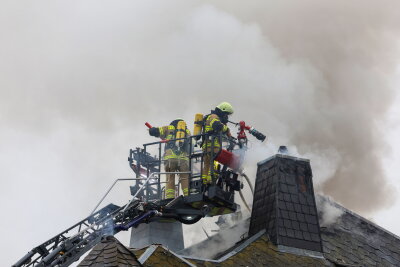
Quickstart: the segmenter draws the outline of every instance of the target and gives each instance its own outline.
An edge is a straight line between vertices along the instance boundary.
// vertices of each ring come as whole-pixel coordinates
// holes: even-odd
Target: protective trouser
[[[204,133],[209,134],[214,134],[205,138],[209,140],[204,140],[202,147],[204,153],[203,160],[202,176],[203,184],[211,184],[213,179],[212,175],[211,166],[214,166],[214,159],[217,154],[221,148],[221,141],[218,135],[222,134],[226,134],[229,130],[227,126],[221,122],[219,117],[215,114],[211,114],[206,116],[205,120],[204,129]]]
[[[175,158],[171,158],[165,161],[165,168],[166,172],[188,172],[189,170],[189,163],[188,159]],[[175,174],[173,173],[171,174],[167,174],[166,188],[165,195],[166,199],[173,198],[175,198]],[[183,195],[186,196],[188,195],[189,175],[190,174],[179,174],[180,182],[180,183],[182,187]]]
[[[218,147],[214,147],[214,153],[211,153],[211,147],[210,149],[209,147],[204,150],[203,162],[202,177],[203,184],[211,184],[212,182],[212,176],[211,167],[214,168],[214,159],[217,154],[218,153],[220,148]]]

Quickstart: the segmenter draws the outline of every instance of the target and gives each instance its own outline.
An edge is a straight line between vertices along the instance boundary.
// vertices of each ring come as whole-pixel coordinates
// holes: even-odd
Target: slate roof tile
[[[335,223],[326,227],[321,227],[321,233],[325,255],[326,258],[334,262],[341,260],[359,266],[400,266],[400,238],[379,227],[358,215],[351,212],[336,204],[334,204],[344,212],[340,219]]]
[[[131,252],[116,239],[110,236],[106,236],[108,237],[103,238],[102,242],[95,246],[92,250],[82,261],[78,266],[103,267],[123,267],[142,266],[137,260],[136,256]]]

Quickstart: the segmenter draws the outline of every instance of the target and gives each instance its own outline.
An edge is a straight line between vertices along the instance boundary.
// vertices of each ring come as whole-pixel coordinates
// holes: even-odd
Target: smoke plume
[[[380,159],[389,151],[383,137],[382,121],[394,95],[390,75],[394,73],[397,62],[398,48],[399,16],[398,3],[394,1],[375,2],[371,1],[342,1],[333,3],[326,1],[304,1],[296,3],[288,1],[272,2],[258,1],[236,6],[223,2],[221,6],[245,22],[257,24],[273,46],[278,49],[287,66],[310,66],[315,72],[304,76],[310,84],[304,87],[296,81],[292,86],[293,92],[288,92],[283,98],[276,99],[274,79],[265,82],[266,92],[265,97],[272,93],[272,98],[279,102],[280,109],[270,107],[265,110],[272,112],[275,119],[284,123],[289,127],[282,133],[271,127],[270,119],[267,130],[274,132],[274,137],[280,134],[286,137],[289,144],[297,146],[298,153],[309,156],[317,170],[314,180],[322,183],[318,188],[329,194],[349,208],[363,213],[387,206],[393,199],[393,193],[385,178]],[[293,77],[285,73],[286,78],[293,81]]]
[[[317,206],[319,213],[319,222],[321,227],[328,227],[333,224],[338,222],[345,211],[338,205],[331,199],[323,196],[321,195],[316,195],[315,197]]]
[[[330,195],[345,206],[358,212],[367,213],[389,205],[393,195],[382,168],[381,159],[389,148],[382,138],[382,121],[394,95],[391,84],[398,51],[400,8],[398,1],[245,1],[99,1],[6,1],[0,10],[0,30],[2,34],[0,45],[0,203],[9,203],[2,211],[9,214],[28,206],[24,218],[29,218],[30,224],[4,221],[1,229],[20,229],[10,241],[0,243],[2,251],[13,250],[12,254],[2,253],[14,258],[1,260],[9,265],[31,247],[87,215],[114,178],[131,175],[126,159],[129,148],[151,141],[143,124],[146,120],[155,126],[167,124],[179,116],[190,123],[198,112],[206,113],[221,101],[230,101],[235,108],[234,121],[244,120],[269,136],[268,150],[260,150],[258,161],[269,155],[272,149],[284,145],[312,159],[315,180],[320,191]],[[129,188],[121,187],[126,196],[118,195],[122,202],[129,199]]]

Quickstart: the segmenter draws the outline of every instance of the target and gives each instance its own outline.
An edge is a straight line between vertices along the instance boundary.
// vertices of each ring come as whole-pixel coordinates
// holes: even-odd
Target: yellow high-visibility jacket
[[[206,116],[205,120],[204,129],[204,133],[209,134],[217,134],[221,133],[225,134],[229,133],[229,129],[226,125],[221,122],[219,116],[215,114],[209,114],[211,115]],[[206,149],[211,148],[211,144],[212,144],[211,138],[207,138],[204,142],[202,146],[203,149]],[[220,148],[221,144],[219,138],[215,138],[214,141],[214,148]]]

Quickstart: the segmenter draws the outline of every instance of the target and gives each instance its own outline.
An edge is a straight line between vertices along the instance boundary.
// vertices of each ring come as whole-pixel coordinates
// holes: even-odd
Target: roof
[[[217,263],[219,259],[236,248],[240,244],[246,241],[238,239],[239,243],[231,248],[222,253],[216,254],[211,254],[209,262],[219,266],[224,266],[230,262],[234,262],[239,265],[267,264],[270,266],[291,265],[286,260],[299,264],[306,261],[317,262],[321,265],[325,265],[334,264],[340,266],[400,266],[400,238],[370,221],[334,202],[330,202],[330,204],[341,210],[342,214],[334,223],[325,226],[321,226],[321,235],[323,243],[323,254],[321,254],[326,260],[311,259],[305,260],[304,258],[293,256],[294,253],[304,252],[305,255],[310,252],[306,250],[298,250],[294,249],[290,251],[286,248],[274,246],[266,234],[256,241],[250,243],[247,248],[222,262]],[[187,249],[182,253],[195,255],[200,252],[216,243],[225,241],[223,237],[226,230],[224,230],[219,233],[202,242]],[[238,227],[236,226],[229,230],[234,233],[238,232]],[[196,265],[202,266],[202,260],[195,260]],[[327,199],[322,197],[322,201],[330,201]],[[319,215],[323,217],[322,210]],[[285,250],[290,253],[284,253]],[[262,259],[258,259],[260,255]]]
[[[255,235],[241,240],[226,251],[208,259],[189,256],[181,256],[160,245],[153,245],[140,250],[129,250],[112,237],[108,237],[108,243],[103,242],[94,248],[90,254],[85,258],[79,266],[141,266],[137,261],[141,262],[143,266],[275,266],[400,266],[400,238],[360,216],[336,204],[335,205],[343,210],[343,214],[335,223],[321,227],[321,233],[323,244],[323,254],[311,251],[274,245],[269,238],[265,231],[261,231]],[[206,249],[214,242],[218,243],[223,240],[220,232],[185,252]],[[117,247],[121,259],[125,260],[124,264],[132,265],[96,265],[97,263],[111,258],[116,260],[115,252]],[[231,231],[238,231],[235,227]],[[125,258],[130,257],[131,261]]]
[[[243,241],[247,237],[247,233],[249,228],[249,219],[248,219],[237,222],[235,225],[225,228],[221,228],[217,234],[212,235],[206,239],[199,243],[193,245],[179,252],[181,255],[202,258],[216,259],[222,256],[234,248],[237,243]]]
[[[102,239],[101,243],[97,244],[78,266],[83,267],[83,266],[100,267],[121,267],[142,266],[138,261],[134,253],[132,252],[118,241],[117,239],[112,236],[107,236]]]
[[[279,248],[273,245],[265,233],[265,231],[261,231],[261,232],[237,245],[234,250],[228,252],[218,259],[203,259],[186,256],[179,256],[167,250],[161,246],[155,246],[157,247],[151,255],[147,255],[145,261],[143,261],[143,266],[227,266],[333,266],[330,262],[321,257],[310,256],[281,252]],[[142,250],[136,251],[137,256],[147,254]],[[148,250],[152,247],[150,246]]]
[[[400,238],[380,227],[323,196],[315,197],[312,182],[312,174],[309,161],[284,155],[277,155],[259,164],[254,192],[253,208],[251,218],[244,220],[230,228],[221,229],[217,234],[202,242],[180,252],[184,256],[180,256],[160,245],[152,245],[143,249],[134,251],[139,262],[144,266],[281,266],[400,266]],[[101,252],[105,255],[109,252],[101,247],[96,250],[93,256],[100,257]],[[318,237],[313,239],[312,234]]]
[[[191,262],[187,260],[165,247],[161,245],[151,245],[144,249],[136,250],[130,250],[138,257],[140,262],[145,266],[158,267],[171,266],[175,267],[182,266],[195,266]]]
[[[302,255],[284,252],[278,247],[274,245],[265,233],[265,231],[262,231],[255,235],[253,240],[250,238],[245,241],[243,241],[230,251],[218,259],[214,260],[208,260],[192,259],[193,262],[198,266],[332,266],[332,264],[321,256],[309,255]],[[187,259],[189,260],[192,258],[188,257]],[[245,242],[250,239],[250,242]]]
[[[324,254],[325,258],[333,262],[345,265],[354,266],[400,266],[400,238],[392,233],[382,228],[368,220],[354,213],[335,203],[331,203],[343,211],[342,216],[333,224],[326,226],[321,226],[321,232],[323,243]]]

